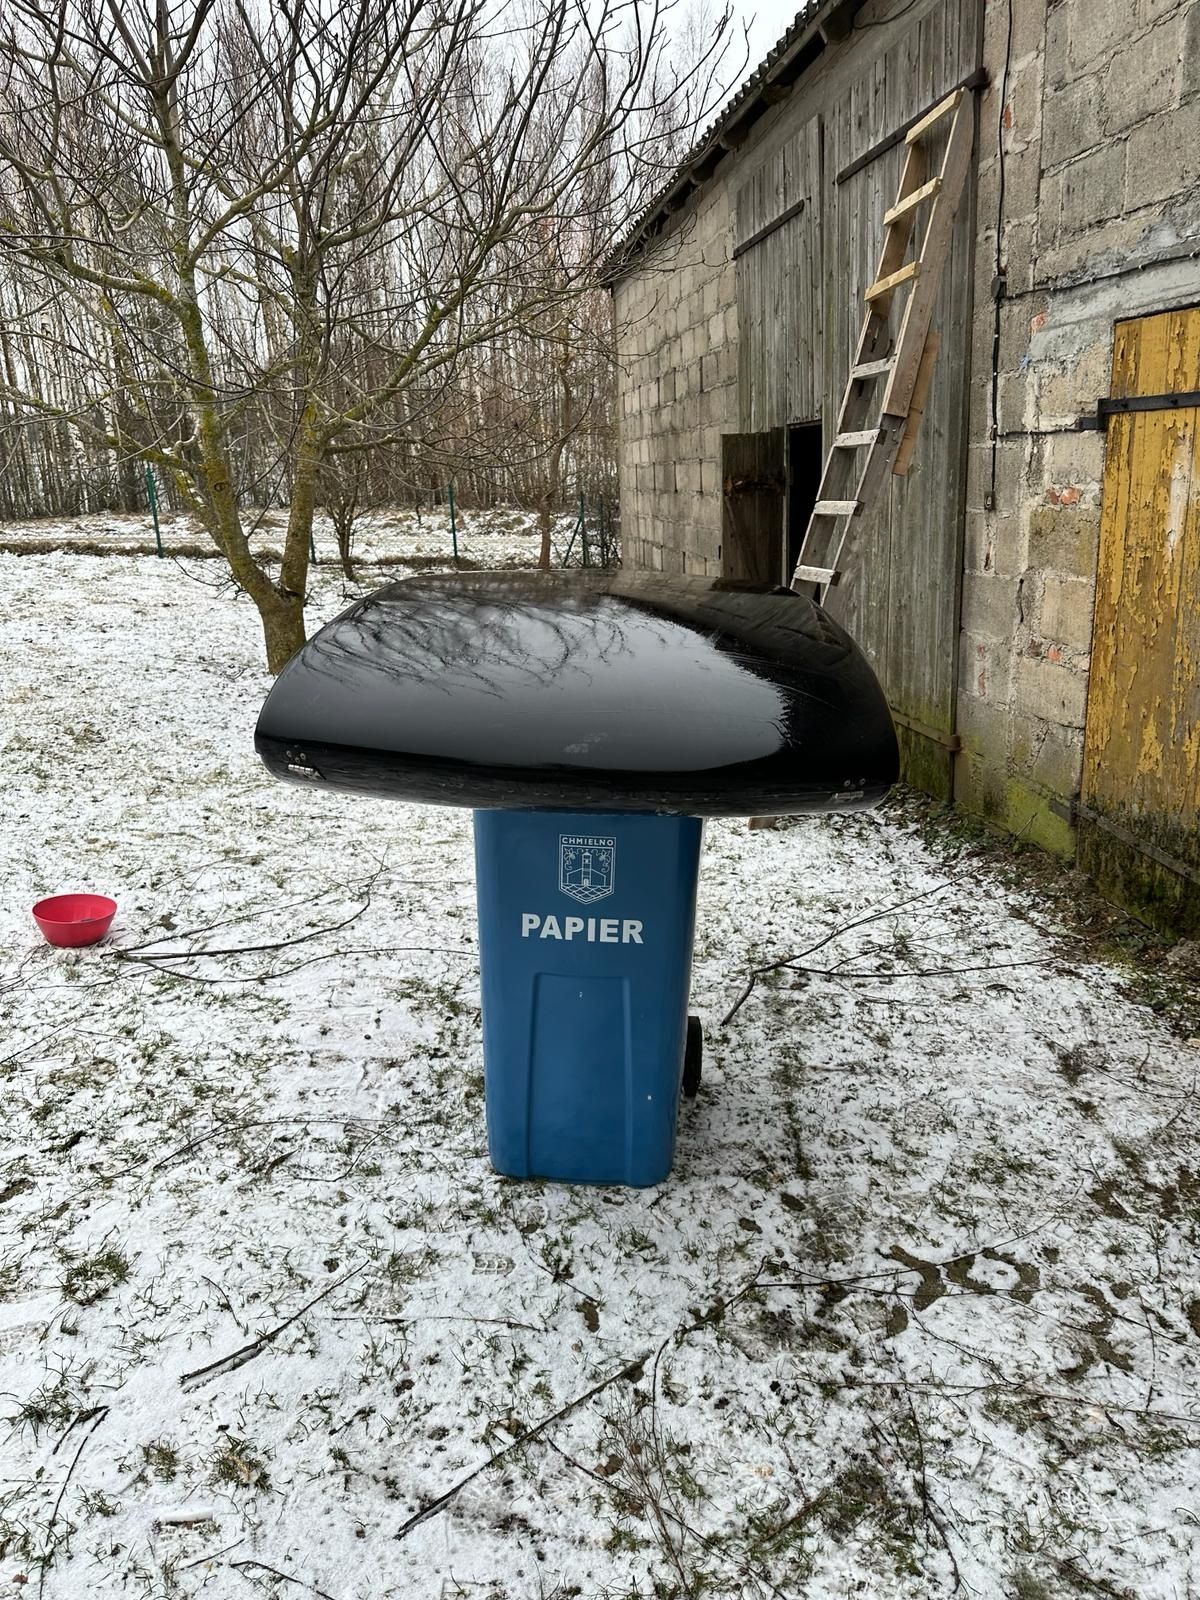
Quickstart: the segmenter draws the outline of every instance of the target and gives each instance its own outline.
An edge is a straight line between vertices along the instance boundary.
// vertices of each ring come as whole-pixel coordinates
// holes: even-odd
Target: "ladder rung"
[[[860,502],[856,500],[834,500],[818,500],[814,505],[812,515],[817,516],[841,517],[854,515],[860,509]]]
[[[884,216],[884,226],[891,226],[928,199],[934,198],[942,187],[941,176],[936,176],[899,200]]]
[[[810,582],[830,586],[835,585],[839,582],[841,574],[837,569],[827,568],[805,565],[798,565],[793,575],[793,582]]]
[[[916,279],[920,271],[920,262],[915,260],[906,264],[894,272],[876,281],[865,291],[865,299],[869,302],[893,290],[904,283]]]
[[[906,136],[906,143],[910,145],[914,144],[939,121],[957,109],[966,91],[960,88],[954,91],[936,106],[910,129]]]
[[[874,443],[880,433],[878,428],[842,433],[837,435],[834,441],[834,449],[855,449]]]
[[[882,359],[857,365],[851,368],[850,378],[855,381],[879,377],[890,372],[894,363],[894,357],[888,357]]]

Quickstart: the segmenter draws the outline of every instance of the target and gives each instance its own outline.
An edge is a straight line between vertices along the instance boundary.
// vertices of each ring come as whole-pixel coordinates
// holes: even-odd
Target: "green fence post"
[[[582,564],[585,569],[589,564],[588,555],[588,536],[586,522],[586,504],[584,495],[581,491],[579,498],[582,560]]]
[[[157,486],[152,467],[147,465],[145,471],[145,479],[148,502],[152,515],[156,544],[156,551],[159,558],[163,557],[164,553],[162,545],[158,513]]]
[[[448,492],[453,558],[457,562],[459,558],[459,553],[457,536],[456,515],[454,491],[454,484],[452,480],[448,486]]]
[[[318,560],[313,529],[310,526],[310,538],[309,542],[310,548],[310,562],[315,565],[318,564]]]

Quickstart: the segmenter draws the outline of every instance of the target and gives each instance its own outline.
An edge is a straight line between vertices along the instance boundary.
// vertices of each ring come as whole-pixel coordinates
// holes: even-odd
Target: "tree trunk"
[[[552,513],[548,500],[543,499],[539,511],[539,526],[541,534],[541,543],[538,561],[539,569],[549,571],[551,564],[551,545]]]
[[[262,624],[268,671],[276,676],[306,641],[303,595],[275,595],[261,599],[255,597]]]

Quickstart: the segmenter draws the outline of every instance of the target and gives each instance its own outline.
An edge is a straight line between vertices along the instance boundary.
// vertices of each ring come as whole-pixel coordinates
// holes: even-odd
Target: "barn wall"
[[[737,312],[730,245],[731,213],[727,188],[718,182],[705,191],[637,270],[613,286],[620,379],[620,483],[623,559],[628,566],[719,575],[721,568],[721,434],[736,431]]]
[[[766,220],[761,179],[795,171],[812,201],[767,242],[738,257],[741,426],[753,430],[822,418],[829,446],[863,316],[863,294],[874,278],[882,245],[884,212],[895,200],[905,151],[901,142],[849,175],[847,169],[970,74],[979,63],[977,0],[925,0],[888,22],[889,5],[867,5],[856,18],[856,31],[802,90],[793,118],[803,112],[803,124],[774,130],[741,160],[735,212],[735,241],[746,239]],[[906,478],[890,478],[888,490],[856,528],[857,553],[847,565],[848,581],[827,596],[826,604],[850,629],[874,664],[902,727],[906,777],[946,797],[951,791],[962,526],[965,492],[967,371],[970,351],[973,211],[969,190],[961,205],[933,319],[943,340],[913,468]],[[791,190],[778,182],[766,184],[780,212],[791,200]],[[949,123],[930,149],[936,171]],[[915,727],[944,735],[946,743],[916,732]]]
[[[1001,98],[1008,34],[1006,7],[991,0],[986,9],[985,61],[995,82],[981,104],[982,149],[977,191],[978,242],[959,722],[965,748],[957,763],[955,798],[1012,830],[1069,856],[1077,837],[1067,812],[1080,787],[1106,440],[1103,432],[1076,431],[1076,419],[1109,393],[1115,321],[1200,301],[1200,5],[1193,0],[1139,0],[1095,6],[1015,0],[1006,92]],[[990,441],[994,316],[992,296],[998,216],[1006,287],[1000,306],[995,448]]]
[[[638,564],[718,572],[721,553],[720,433],[762,434],[798,422],[823,420],[828,446],[882,241],[884,210],[894,201],[904,151],[898,144],[848,178],[843,170],[968,75],[978,64],[978,0],[920,0],[891,22],[883,4],[867,5],[847,41],[830,47],[785,103],[765,117],[640,270],[617,286],[616,306],[623,356],[622,512],[627,558]],[[875,514],[863,519],[855,578],[829,602],[861,641],[901,717],[949,737],[953,728],[965,463],[973,220],[969,196],[962,207],[935,319],[944,340],[914,468],[906,480],[894,479]],[[938,793],[951,791],[949,745],[906,733],[909,776]]]

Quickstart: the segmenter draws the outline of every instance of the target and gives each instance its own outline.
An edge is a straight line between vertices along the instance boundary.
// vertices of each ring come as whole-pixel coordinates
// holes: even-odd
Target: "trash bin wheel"
[[[699,1016],[688,1015],[682,1081],[682,1091],[684,1096],[690,1099],[695,1097],[698,1091],[701,1079],[703,1040],[702,1026]]]

